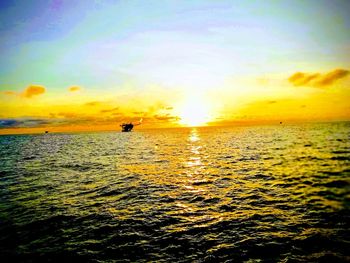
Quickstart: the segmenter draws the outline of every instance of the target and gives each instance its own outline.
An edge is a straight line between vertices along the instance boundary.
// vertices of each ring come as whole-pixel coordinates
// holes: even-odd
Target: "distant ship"
[[[120,125],[122,128],[122,132],[129,132],[133,129],[134,125],[131,123],[124,123]]]

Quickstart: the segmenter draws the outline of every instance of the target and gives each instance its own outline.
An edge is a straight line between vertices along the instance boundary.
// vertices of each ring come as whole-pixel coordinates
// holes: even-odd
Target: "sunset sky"
[[[325,121],[350,120],[350,1],[138,1],[0,1],[0,133],[18,132],[26,128],[50,129],[56,131],[119,129],[119,124],[125,121],[137,121],[143,117],[143,127],[162,127],[204,125],[225,125],[246,122],[303,121]]]

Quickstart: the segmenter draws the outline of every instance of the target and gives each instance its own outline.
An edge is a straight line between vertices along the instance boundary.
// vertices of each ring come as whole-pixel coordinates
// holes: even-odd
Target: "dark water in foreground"
[[[92,262],[145,261],[169,262],[350,262],[350,123],[336,123],[281,126],[147,130],[127,133],[54,134],[11,136],[0,136],[0,240],[1,256],[9,256],[9,261],[47,261],[80,260]]]

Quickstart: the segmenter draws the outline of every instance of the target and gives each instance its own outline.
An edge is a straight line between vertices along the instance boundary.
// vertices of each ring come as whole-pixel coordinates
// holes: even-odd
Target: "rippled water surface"
[[[97,133],[0,136],[0,242],[1,254],[17,261],[60,261],[70,259],[94,262],[116,262],[120,261],[155,262],[343,262],[350,261],[350,205],[350,123],[334,123],[330,124],[317,124],[216,128],[195,128],[144,130],[137,130],[131,133]]]

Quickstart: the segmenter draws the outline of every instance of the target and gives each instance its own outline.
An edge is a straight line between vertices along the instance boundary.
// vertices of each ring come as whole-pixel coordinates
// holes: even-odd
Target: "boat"
[[[122,132],[131,132],[134,126],[132,123],[124,123],[120,125],[122,128]]]

